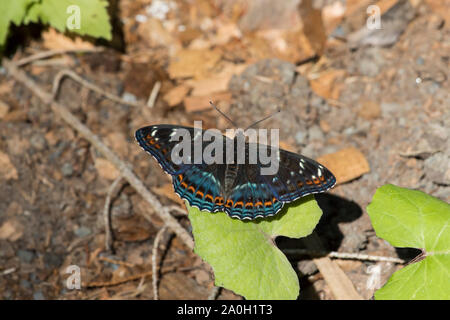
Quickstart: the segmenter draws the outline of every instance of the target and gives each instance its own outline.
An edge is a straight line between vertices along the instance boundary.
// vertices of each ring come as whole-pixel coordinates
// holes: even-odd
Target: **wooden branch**
[[[128,182],[153,208],[155,212],[165,223],[185,244],[189,248],[193,250],[194,244],[192,237],[190,235],[169,212],[168,208],[163,206],[153,194],[147,189],[143,183],[133,172],[125,162],[124,162],[112,151],[91,131],[83,124],[65,107],[59,103],[53,101],[52,96],[39,86],[23,71],[18,69],[16,65],[7,59],[3,57],[3,65],[10,75],[17,81],[23,84],[45,103],[51,106],[51,109],[73,128],[78,131],[81,136],[87,140],[107,159],[121,172],[121,174]],[[151,221],[151,215],[146,212],[142,212],[143,216],[149,221]]]

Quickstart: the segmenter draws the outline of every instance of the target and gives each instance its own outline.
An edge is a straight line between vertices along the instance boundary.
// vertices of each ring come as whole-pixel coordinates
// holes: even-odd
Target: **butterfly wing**
[[[265,217],[272,216],[279,212],[285,203],[289,203],[309,194],[324,192],[333,187],[336,182],[334,175],[326,168],[317,162],[304,156],[289,152],[285,150],[279,149],[278,170],[275,174],[267,175],[262,174],[261,170],[264,166],[260,164],[245,164],[240,166],[238,177],[229,196],[231,207],[225,207],[225,210],[230,216],[242,219],[254,219],[260,217]],[[271,152],[277,153],[277,150],[272,148]]]
[[[174,141],[173,136],[182,129],[189,133],[191,139],[190,143],[191,150],[194,150],[194,144],[197,132],[193,128],[171,125],[153,125],[137,130],[135,136],[140,146],[154,157],[165,171],[171,175],[175,192],[182,198],[188,201],[190,205],[200,209],[212,212],[223,211],[224,198],[221,182],[224,178],[226,164],[212,164],[208,165],[203,162],[199,164],[195,164],[191,161],[184,163],[177,164],[172,158],[172,152],[179,141]],[[202,152],[206,146],[211,141],[206,141],[202,143]],[[205,131],[199,131],[203,135]]]

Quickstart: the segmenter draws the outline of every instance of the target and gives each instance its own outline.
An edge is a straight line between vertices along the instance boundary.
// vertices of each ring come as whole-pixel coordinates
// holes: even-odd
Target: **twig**
[[[172,205],[168,207],[169,211],[172,212],[172,211],[177,213],[178,216],[186,216],[186,210],[184,210],[184,209],[180,207],[175,205]]]
[[[113,259],[106,257],[102,257],[102,256],[97,258],[98,260],[107,262],[111,264],[122,265],[131,268],[135,267],[135,264],[130,263],[123,261]]]
[[[117,280],[113,281],[94,281],[86,284],[82,284],[82,286],[86,288],[99,287],[106,287],[119,285],[128,282],[151,276],[153,275],[153,271],[145,271],[147,272],[140,273],[132,276]],[[176,266],[172,266],[171,267],[163,268],[159,273],[164,274],[176,270]]]
[[[16,270],[17,269],[13,267],[13,268],[6,269],[0,272],[0,276],[2,276],[10,274],[15,272]]]
[[[114,191],[116,190],[117,186],[122,179],[121,175],[118,176],[112,184],[109,189],[107,195],[104,206],[103,214],[105,231],[105,246],[106,250],[113,252],[114,252],[113,243],[113,239],[111,222],[110,217],[110,210],[111,198]]]
[[[153,108],[160,89],[161,87],[161,82],[159,81],[157,81],[154,85],[148,100],[147,102],[147,106],[150,108]]]
[[[356,290],[351,281],[338,265],[328,257],[323,257],[313,258],[313,261],[321,273],[334,296],[338,300],[362,300],[362,298]],[[302,241],[306,246],[306,247],[312,251],[317,251],[322,252],[324,250],[319,237],[314,233],[307,238],[302,239]]]
[[[347,253],[339,252],[331,251],[333,252],[319,251],[315,251],[307,249],[283,249],[282,251],[288,255],[308,255],[314,257],[327,256],[325,257],[340,259],[345,259],[366,261],[381,262],[381,261],[386,262],[390,262],[399,264],[403,264],[406,262],[403,260],[398,258],[382,256],[376,256],[364,254],[354,253]]]
[[[75,81],[81,84],[87,88],[102,95],[115,102],[121,104],[129,105],[135,107],[141,107],[142,104],[130,101],[125,100],[113,94],[107,92],[101,88],[87,81],[74,72],[70,70],[61,70],[55,77],[53,81],[53,85],[52,94],[53,100],[56,100],[59,91],[61,80],[66,76],[70,77]]]
[[[97,48],[93,47],[95,48],[81,48],[63,49],[51,50],[43,52],[38,53],[24,58],[19,60],[13,63],[19,67],[23,66],[36,60],[46,59],[55,55],[65,54],[68,53],[89,52],[99,52],[104,50],[101,48]]]
[[[193,251],[194,243],[190,235],[169,212],[167,207],[164,207],[152,193],[147,189],[143,183],[123,161],[112,151],[91,131],[84,125],[66,108],[60,104],[52,100],[52,96],[40,87],[21,70],[20,70],[11,62],[7,59],[3,57],[3,65],[12,77],[23,84],[45,103],[50,105],[53,111],[65,121],[73,128],[78,131],[81,136],[87,140],[107,159],[121,172],[121,174],[136,191],[153,207],[154,211],[165,223],[185,244],[189,248]],[[146,212],[142,212],[144,218],[151,222],[151,214]]]
[[[221,287],[216,286],[215,285],[211,291],[210,295],[208,296],[208,300],[216,300],[220,293],[221,289]]]
[[[159,230],[156,236],[153,244],[152,255],[152,271],[153,275],[152,279],[153,291],[154,300],[159,300],[158,289],[158,283],[157,262],[157,255],[159,243],[161,239],[162,236],[167,228],[165,225],[163,228]]]

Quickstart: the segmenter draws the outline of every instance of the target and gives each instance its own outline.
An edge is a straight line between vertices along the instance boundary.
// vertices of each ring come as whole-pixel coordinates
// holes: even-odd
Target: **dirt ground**
[[[439,1],[390,1],[394,7],[382,8],[384,29],[362,37],[355,32],[364,28],[367,17],[365,9],[376,1],[335,1],[318,1],[318,10],[296,9],[299,1],[274,2],[253,0],[244,5],[242,1],[153,1],[168,4],[168,13],[161,19],[152,10],[152,1],[118,1],[124,49],[104,48],[102,52],[69,53],[27,63],[22,68],[42,89],[51,92],[53,80],[60,70],[70,69],[88,81],[130,103],[118,103],[66,77],[62,82],[57,99],[126,162],[163,205],[185,207],[172,191],[170,179],[153,159],[140,149],[134,140],[134,131],[143,126],[160,122],[193,126],[193,120],[202,120],[205,127],[227,128],[229,124],[207,105],[211,99],[243,127],[280,108],[282,112],[259,126],[266,128],[280,128],[281,146],[315,159],[353,147],[363,155],[370,169],[343,168],[351,173],[329,193],[315,196],[324,213],[316,230],[325,250],[412,259],[418,250],[396,249],[375,235],[366,210],[377,188],[387,183],[423,191],[445,201],[450,201],[450,86],[449,79],[450,39],[450,12],[439,7]],[[152,249],[156,234],[165,224],[155,213],[149,222],[142,216],[155,210],[123,179],[113,193],[110,209],[115,252],[106,250],[103,212],[108,191],[119,175],[117,170],[101,153],[2,67],[0,73],[0,227],[0,299],[153,299],[151,275]],[[159,294],[161,299],[206,299],[215,285],[212,270],[175,235],[165,231],[159,246],[160,274]],[[301,286],[300,299],[334,299],[333,293],[309,256],[293,256],[288,257],[299,276]],[[335,259],[363,299],[371,299],[375,289],[366,285],[370,276],[368,266],[381,265],[381,286],[401,264]],[[16,61],[35,53],[67,45],[62,39],[73,44],[72,39],[45,28],[41,38],[27,38],[9,58]],[[82,276],[82,290],[71,290],[65,286],[70,264],[80,266]],[[276,241],[280,248],[304,248],[301,241],[281,238]],[[243,299],[225,288],[219,292],[218,299]],[[186,215],[173,210],[178,221],[190,232],[190,225]],[[156,86],[159,90],[153,108],[145,104]],[[317,20],[317,10],[322,13],[323,21]],[[323,35],[315,33],[323,23]]]

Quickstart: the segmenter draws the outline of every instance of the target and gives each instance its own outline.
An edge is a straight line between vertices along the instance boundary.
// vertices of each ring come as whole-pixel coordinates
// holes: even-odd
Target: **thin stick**
[[[106,287],[119,285],[128,282],[140,279],[144,277],[151,276],[153,275],[153,271],[145,271],[147,272],[140,273],[132,276],[117,280],[113,281],[106,282],[100,281],[94,281],[89,283],[83,284],[82,283],[82,287],[88,288],[97,287]],[[177,269],[175,266],[169,266],[171,267],[164,268],[159,272],[163,274],[174,271]]]
[[[112,184],[109,189],[107,195],[104,206],[103,215],[105,231],[105,246],[106,250],[113,252],[114,252],[113,244],[112,225],[111,227],[110,212],[111,198],[113,193],[116,189],[118,184],[120,183],[122,179],[122,175],[119,175]]]
[[[159,81],[157,81],[154,85],[148,100],[147,102],[147,106],[150,108],[153,108],[157,98],[159,91],[161,87],[161,82]]]
[[[398,258],[382,256],[376,256],[364,254],[355,253],[351,253],[335,252],[336,251],[328,252],[324,251],[322,252],[305,249],[285,249],[281,250],[288,255],[308,255],[314,257],[326,256],[330,258],[342,259],[355,260],[367,261],[380,262],[390,262],[399,264],[403,264],[406,262],[403,260]]]
[[[159,300],[158,289],[158,283],[157,262],[157,255],[159,243],[161,239],[162,236],[167,228],[165,225],[163,228],[159,230],[155,238],[152,251],[152,271],[153,275],[152,280],[154,299],[155,300]]]
[[[11,62],[7,59],[3,58],[3,65],[12,77],[23,84],[45,103],[50,105],[53,111],[65,121],[73,128],[78,131],[81,136],[87,140],[107,159],[121,172],[121,174],[136,191],[153,207],[154,211],[177,236],[185,243],[187,247],[193,250],[194,244],[192,237],[190,235],[169,212],[167,207],[164,207],[152,193],[147,189],[143,183],[123,161],[112,151],[91,131],[76,118],[67,108],[52,100],[52,96],[39,86],[21,70],[20,70]],[[144,218],[151,222],[151,214],[143,211]]]
[[[113,94],[107,92],[101,88],[87,81],[74,72],[66,69],[67,70],[61,70],[55,77],[53,81],[53,85],[52,94],[53,100],[57,100],[57,95],[59,91],[61,80],[66,76],[71,78],[85,87],[101,95],[102,95],[115,102],[121,104],[129,105],[135,107],[142,107],[142,104],[130,101],[127,101]]]
[[[40,60],[48,58],[57,55],[69,53],[90,52],[99,52],[104,50],[101,48],[97,48],[93,47],[95,48],[81,48],[63,49],[51,50],[38,53],[24,58],[19,60],[16,62],[14,62],[16,66],[20,67],[30,63],[36,60]]]

